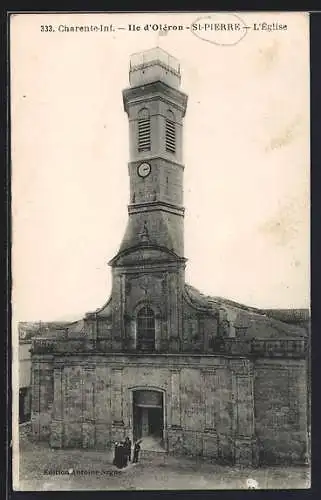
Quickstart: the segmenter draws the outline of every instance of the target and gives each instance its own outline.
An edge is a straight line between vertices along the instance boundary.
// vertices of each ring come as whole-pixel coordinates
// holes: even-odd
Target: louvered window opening
[[[170,152],[175,153],[176,149],[176,133],[175,124],[172,120],[166,119],[166,132],[165,136],[166,146],[166,150]]]
[[[138,150],[139,152],[146,151],[150,151],[151,147],[151,137],[150,122],[150,118],[145,118],[147,119],[140,119],[138,122]]]

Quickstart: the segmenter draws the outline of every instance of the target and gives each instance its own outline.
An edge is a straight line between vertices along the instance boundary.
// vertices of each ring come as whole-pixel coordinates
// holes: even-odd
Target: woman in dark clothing
[[[126,445],[123,441],[121,444],[121,462],[122,468],[126,467],[128,463],[128,458]]]
[[[116,443],[115,448],[115,455],[113,463],[117,468],[123,468],[125,465],[124,454],[124,450],[123,443]]]
[[[135,442],[134,446],[133,463],[137,463],[138,462],[138,458],[141,447],[140,446],[140,441],[136,441],[138,442]]]

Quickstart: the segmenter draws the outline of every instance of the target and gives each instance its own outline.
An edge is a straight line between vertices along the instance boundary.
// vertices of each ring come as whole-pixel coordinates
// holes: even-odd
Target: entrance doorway
[[[158,449],[163,447],[164,437],[163,433],[164,429],[163,404],[163,393],[159,391],[147,390],[138,390],[133,392],[133,434],[134,440],[142,439],[144,449]]]

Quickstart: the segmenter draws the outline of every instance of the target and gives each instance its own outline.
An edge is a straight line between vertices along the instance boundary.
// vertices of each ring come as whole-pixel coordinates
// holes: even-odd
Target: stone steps
[[[159,462],[165,462],[166,458],[168,455],[165,450],[160,451],[152,450],[141,450],[139,456],[139,460],[145,461],[147,460],[151,460]]]
[[[164,450],[159,450],[145,449],[141,449],[140,452],[141,457],[144,454],[148,455],[152,455],[159,456],[157,455],[163,456],[161,455],[165,455],[168,453]]]

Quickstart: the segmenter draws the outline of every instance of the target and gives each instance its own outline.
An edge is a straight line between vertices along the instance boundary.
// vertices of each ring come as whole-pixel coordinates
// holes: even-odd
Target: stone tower
[[[128,167],[130,182],[130,198],[128,208],[128,223],[119,251],[110,263],[113,269],[113,334],[114,346],[118,348],[118,342],[127,343],[127,347],[137,347],[137,338],[135,328],[138,312],[143,306],[147,315],[146,320],[154,314],[156,323],[156,336],[155,343],[150,339],[151,345],[156,345],[156,350],[176,350],[182,327],[182,301],[185,263],[184,252],[184,227],[182,141],[183,124],[187,103],[187,96],[180,89],[180,69],[178,61],[161,49],[157,48],[131,56],[129,76],[130,86],[123,91],[123,104],[129,120],[130,157]],[[147,337],[141,347],[148,349]]]

